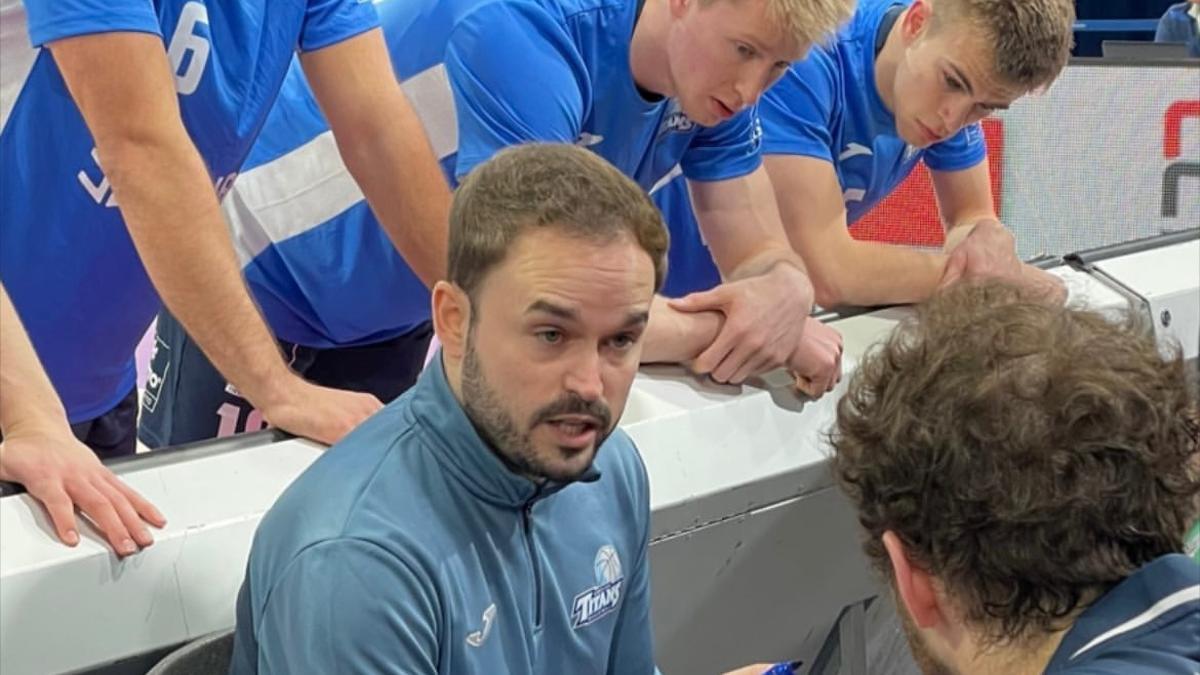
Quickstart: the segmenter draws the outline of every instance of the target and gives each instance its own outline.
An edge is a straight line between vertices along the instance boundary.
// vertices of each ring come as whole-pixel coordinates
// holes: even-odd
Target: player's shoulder
[[[906,8],[913,0],[859,0],[850,20],[842,25],[828,44],[829,47],[840,51],[857,50],[870,50],[873,54],[879,28],[890,10],[895,7]]]
[[[459,18],[476,15],[544,16],[559,21],[565,21],[579,17],[585,17],[598,12],[607,12],[633,10],[635,0],[457,0],[459,7]]]
[[[785,78],[792,78],[795,82],[812,81],[842,82],[848,79],[855,81],[873,81],[873,72],[865,72],[873,68],[873,56],[876,36],[884,16],[891,7],[908,3],[895,0],[861,0],[852,18],[824,41],[813,45],[803,59],[793,64]]]
[[[560,8],[565,17],[574,17],[599,12],[611,12],[636,11],[637,4],[636,0],[561,0],[550,3]]]

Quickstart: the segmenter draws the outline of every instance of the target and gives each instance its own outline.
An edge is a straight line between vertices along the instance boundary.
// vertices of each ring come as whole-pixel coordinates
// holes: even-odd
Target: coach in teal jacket
[[[575,146],[532,145],[508,150],[474,171],[457,191],[451,217],[449,278],[433,288],[433,322],[443,346],[414,387],[324,454],[286,490],[258,527],[239,600],[232,673],[585,674],[648,675],[655,672],[648,581],[649,498],[646,471],[630,438],[615,428],[636,372],[653,294],[661,283],[667,239],[659,214],[639,187],[603,160]]]

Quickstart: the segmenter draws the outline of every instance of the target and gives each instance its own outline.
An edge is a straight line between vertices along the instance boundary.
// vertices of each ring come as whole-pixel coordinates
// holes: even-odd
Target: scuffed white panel
[[[1193,359],[1200,355],[1200,302],[1197,298],[1200,285],[1200,238],[1171,246],[1148,250],[1097,262],[1096,267],[1109,277],[1119,280],[1127,288],[1146,300],[1149,306],[1150,319],[1159,338],[1181,344],[1185,358]]]
[[[259,520],[285,487],[320,454],[320,446],[306,441],[292,440],[121,473],[122,479],[153,502],[169,520],[165,529],[154,532],[155,545],[129,558],[118,560],[91,527],[81,527],[82,542],[73,549],[57,543],[42,509],[26,495],[5,498],[0,503],[0,670],[9,675],[54,673],[97,665],[180,642],[233,624],[233,602],[242,579],[253,532]]]
[[[867,598],[875,589],[858,553],[857,531],[828,474],[824,436],[834,419],[836,401],[862,356],[912,311],[897,307],[833,321],[844,337],[843,385],[817,402],[795,395],[788,376],[781,371],[739,387],[714,385],[672,367],[646,368],[636,378],[621,424],[638,443],[649,471],[652,494],[652,549],[657,646],[663,664],[710,664],[809,654],[840,608]],[[82,669],[161,648],[233,625],[233,609],[254,529],[274,500],[322,451],[315,443],[294,440],[271,443],[265,436],[263,444],[234,450],[216,448],[176,461],[123,464],[122,478],[160,507],[170,521],[149,550],[119,562],[91,530],[74,550],[57,543],[42,512],[27,496],[5,497],[0,504],[0,671],[14,675]],[[1200,282],[1178,267],[1200,252],[1193,241],[1180,257],[1137,254],[1100,263],[1110,275],[1130,277],[1120,288],[1100,276],[1065,267],[1052,270],[1068,284],[1071,302],[1093,307],[1124,308],[1133,297],[1141,307],[1164,295],[1200,308]],[[754,610],[773,599],[769,630],[754,626]],[[1154,269],[1175,281],[1158,287]],[[1142,300],[1130,287],[1151,295]]]

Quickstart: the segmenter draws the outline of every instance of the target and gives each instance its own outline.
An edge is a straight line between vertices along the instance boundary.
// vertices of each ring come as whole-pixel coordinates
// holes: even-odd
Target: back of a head
[[[1089,603],[1154,558],[1181,550],[1185,531],[1196,516],[1200,491],[1195,397],[1181,356],[1166,357],[1147,328],[1131,318],[1120,321],[1094,311],[1052,306],[1022,297],[1018,290],[1003,285],[959,286],[930,300],[861,363],[838,410],[838,421],[832,437],[836,478],[856,506],[866,533],[865,552],[886,576],[891,565],[880,539],[885,531],[895,531],[914,564],[940,580],[962,614],[985,639],[998,642],[1020,641],[1061,628]]]
[[[651,257],[655,272],[655,290],[660,288],[665,275],[668,236],[659,211],[637,184],[593,152],[568,144],[534,143],[507,148],[473,170],[455,192],[450,214],[448,278],[470,295],[489,271],[502,261],[520,235],[528,228],[553,227],[584,242],[602,243],[627,235]]]
[[[1065,67],[1072,47],[1075,13],[1073,0],[933,0],[933,28],[936,32],[945,26],[967,25],[976,29],[991,48],[995,74],[1004,84],[1026,92],[1041,89],[1049,85]]]

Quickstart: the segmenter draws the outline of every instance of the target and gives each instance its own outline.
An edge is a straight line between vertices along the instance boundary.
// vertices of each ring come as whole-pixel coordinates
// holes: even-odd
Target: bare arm
[[[806,273],[805,262],[790,248],[773,196],[772,186],[765,169],[760,167],[748,175],[729,180],[708,182],[689,181],[688,185],[697,221],[722,276],[728,282],[763,274],[780,263],[786,263]]]
[[[321,388],[306,383],[286,368],[274,340],[246,291],[206,167],[182,123],[173,80],[161,40],[154,35],[116,32],[70,38],[50,44],[51,52],[96,142],[99,161],[111,183],[129,232],[149,275],[162,298],[215,365],[273,424],[324,442],[332,443],[380,406],[373,397]]]
[[[694,359],[714,341],[719,332],[724,316],[717,311],[683,312],[672,308],[666,298],[656,295],[652,302],[649,321],[643,338],[644,342],[640,363],[687,363]]]
[[[868,306],[917,302],[926,298],[935,290],[943,274],[947,257],[895,245],[855,240],[849,233],[841,188],[833,166],[825,160],[806,156],[772,155],[765,158],[781,213],[791,243],[807,263],[814,286],[817,303],[825,307],[844,305]]]
[[[725,282],[716,288],[671,302],[672,307],[686,312],[719,310],[725,317],[718,337],[697,358],[693,367],[699,372],[708,372],[716,381],[738,383],[751,376],[791,363],[803,339],[806,320],[812,309],[813,293],[802,259],[792,251],[782,228],[769,179],[762,166],[748,175],[729,180],[710,182],[688,182],[697,220]],[[834,365],[833,358],[801,366],[806,375],[830,374]]]
[[[331,127],[343,160],[396,248],[428,287],[444,277],[447,258],[448,216],[451,194],[418,118],[396,80],[380,30],[373,30],[323,49],[301,55],[301,62],[311,87]]]
[[[42,366],[6,291],[0,285],[0,428],[7,437],[26,429],[68,427],[66,413]]]
[[[118,479],[72,434],[63,406],[44,371],[5,290],[0,285],[0,430],[4,434],[0,446],[0,479],[22,483],[28,492],[46,507],[59,538],[72,547],[80,541],[74,511],[76,505],[99,527],[115,551],[122,555],[132,554],[140,547],[148,546],[154,541],[142,520],[161,528],[166,521],[154,506]]]
[[[978,222],[999,222],[993,205],[988,164],[984,161],[970,168],[953,172],[930,171],[942,223],[946,233],[944,251],[949,253],[968,236]]]
[[[1006,279],[1028,287],[1044,297],[1062,302],[1066,297],[1066,289],[1058,278],[1022,262],[1017,254],[1013,235],[998,219],[993,206],[987,162],[960,171],[946,172],[930,171],[942,221],[947,231],[945,244],[946,262],[938,287],[945,287],[961,281],[994,278]]]

